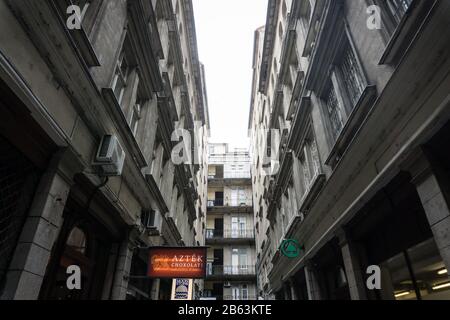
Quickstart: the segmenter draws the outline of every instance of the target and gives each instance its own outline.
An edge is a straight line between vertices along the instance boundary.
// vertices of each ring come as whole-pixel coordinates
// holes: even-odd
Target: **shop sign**
[[[165,278],[196,279],[204,279],[206,274],[206,258],[207,252],[205,247],[178,247],[176,248],[162,247],[149,248],[149,263],[148,276],[151,278]]]

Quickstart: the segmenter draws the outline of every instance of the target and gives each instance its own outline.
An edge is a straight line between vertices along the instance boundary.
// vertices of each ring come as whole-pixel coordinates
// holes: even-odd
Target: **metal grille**
[[[388,0],[387,2],[390,10],[391,10],[393,16],[397,23],[399,23],[407,11],[413,0]]]
[[[27,212],[36,188],[40,175],[32,163],[28,160],[8,142],[0,136],[0,282],[1,284],[15,248],[26,217]]]
[[[331,123],[331,127],[334,138],[337,138],[338,134],[339,134],[343,127],[343,118],[341,112],[341,108],[337,99],[337,97],[334,89],[331,85],[330,90],[330,91],[327,98],[327,103],[326,103],[330,121]]]
[[[359,67],[353,50],[348,43],[343,54],[343,59],[340,67],[345,85],[347,89],[352,108],[354,107],[360,98],[365,86],[362,76],[362,73]]]

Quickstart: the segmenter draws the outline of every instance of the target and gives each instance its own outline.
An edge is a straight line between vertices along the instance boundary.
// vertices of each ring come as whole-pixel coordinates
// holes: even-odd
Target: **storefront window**
[[[430,239],[405,251],[388,260],[384,265],[388,270],[388,276],[391,279],[393,295],[396,300],[450,300],[450,281],[447,271],[434,241],[434,239]]]

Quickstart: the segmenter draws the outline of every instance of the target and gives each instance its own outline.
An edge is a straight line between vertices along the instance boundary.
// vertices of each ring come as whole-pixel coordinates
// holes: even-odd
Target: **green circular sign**
[[[297,258],[300,254],[302,248],[301,247],[297,241],[293,239],[287,239],[283,240],[280,246],[280,250],[283,255],[289,258]]]

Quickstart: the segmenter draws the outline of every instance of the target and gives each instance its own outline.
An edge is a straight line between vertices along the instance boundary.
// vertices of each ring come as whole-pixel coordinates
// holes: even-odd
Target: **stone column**
[[[395,300],[394,290],[392,278],[389,269],[386,264],[382,264],[380,265],[381,273],[381,288],[380,292],[382,300]]]
[[[345,231],[341,230],[338,235],[341,249],[344,266],[347,278],[350,295],[352,300],[367,300],[366,284],[363,277],[363,270],[361,270],[361,266],[360,261],[355,245],[348,237]]]
[[[299,300],[298,297],[296,290],[296,285],[294,279],[290,278],[289,281],[291,292],[291,300]]]
[[[6,281],[3,293],[0,299],[5,300],[34,300],[38,299],[53,245],[57,239],[63,222],[63,213],[65,205],[70,189],[70,182],[58,169],[62,152],[54,156],[46,172],[42,177],[35,196],[32,203],[29,214],[26,220],[6,276]]]
[[[307,287],[308,295],[308,299],[311,300],[321,300],[321,296],[320,287],[318,280],[317,273],[312,263],[311,262],[307,262],[304,268]]]
[[[151,293],[151,300],[159,300],[160,283],[160,279],[154,279],[152,284]]]
[[[289,283],[283,283],[284,300],[292,300],[290,294],[290,288]]]
[[[113,286],[111,296],[111,300],[125,300],[127,292],[131,265],[133,253],[134,245],[131,241],[127,238],[120,246],[118,254],[118,259],[114,277]]]
[[[416,186],[420,198],[442,259],[445,264],[448,271],[450,272],[450,183],[446,174],[440,166],[433,159],[431,155],[421,150],[416,152],[414,162],[410,165],[409,170],[413,177],[412,181]]]

